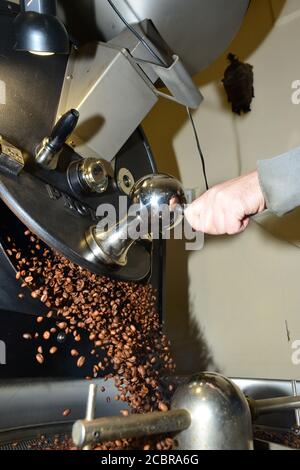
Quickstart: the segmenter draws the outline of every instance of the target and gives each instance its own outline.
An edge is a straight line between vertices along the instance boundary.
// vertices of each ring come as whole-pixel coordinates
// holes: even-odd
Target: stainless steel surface
[[[178,224],[182,221],[183,215],[183,210],[186,203],[186,196],[182,184],[175,178],[167,174],[153,174],[141,178],[134,186],[131,193],[131,202],[133,205],[140,206],[141,209],[146,209],[149,223],[162,218],[162,208],[166,208],[170,217],[170,221],[167,222],[167,226],[162,226],[161,228],[167,230],[173,229]]]
[[[151,271],[152,266],[151,249],[143,244],[135,244],[128,257],[128,262],[125,268],[118,268],[112,269],[103,264],[90,260],[90,250],[86,251],[85,235],[89,228],[97,223],[98,219],[97,214],[98,207],[104,204],[110,204],[118,209],[120,193],[111,186],[111,190],[100,195],[87,192],[83,194],[72,194],[66,169],[74,159],[78,160],[79,156],[73,153],[71,147],[65,146],[59,164],[59,171],[45,171],[36,165],[31,173],[32,165],[26,166],[16,179],[0,174],[0,195],[6,206],[14,213],[16,218],[8,211],[8,216],[14,227],[18,220],[31,230],[43,241],[75,263],[97,274],[128,281],[139,281],[146,280]],[[129,168],[137,180],[146,175],[155,171],[155,167],[149,147],[139,129],[131,137],[116,158],[114,164],[117,172],[119,168],[124,167]],[[24,233],[22,226],[20,230]]]
[[[93,43],[83,47],[71,54],[63,92],[58,113],[63,114],[70,106],[78,109],[80,113],[79,125],[71,137],[76,147],[76,151],[85,158],[92,157],[102,158],[109,161],[113,158],[157,102],[158,98],[145,80],[146,76],[139,66],[135,65],[128,60],[129,53],[121,48],[103,43]]]
[[[97,392],[97,385],[95,384],[90,384],[89,389],[87,404],[86,415],[85,420],[88,422],[92,421],[95,417],[96,402]],[[87,444],[83,448],[83,450],[91,450],[91,446]]]
[[[51,435],[57,434],[59,427],[66,430],[70,428],[70,423],[80,419],[85,415],[88,384],[85,380],[27,380],[14,381],[0,381],[0,439],[1,443],[18,441],[20,439],[32,439],[41,434],[41,427],[51,423],[54,429]],[[196,433],[206,432],[202,428],[209,419],[205,404],[210,405],[213,396],[218,398],[218,387],[225,388],[227,393],[220,393],[221,400],[224,405],[221,410],[233,403],[238,407],[234,410],[244,408],[245,402],[239,395],[237,404],[234,398],[236,396],[237,390],[228,379],[221,378],[221,383],[215,374],[209,374],[211,379],[206,386],[202,379],[199,384],[209,395],[210,399],[205,402],[201,402],[200,412],[205,413],[200,417],[195,411],[191,415],[192,419],[197,418]],[[291,393],[291,381],[249,379],[232,379],[247,395],[256,398],[278,394],[282,395]],[[95,381],[99,391],[103,385],[106,389],[104,393],[97,393],[97,414],[103,417],[119,416],[120,411],[127,406],[122,402],[117,402],[113,400],[109,403],[105,400],[108,396],[113,397],[117,392],[113,380],[105,382],[100,379]],[[183,383],[187,392],[181,394],[184,401],[198,399],[197,383],[204,374],[200,374],[195,381],[186,382],[186,378],[177,381]],[[282,426],[277,426],[290,430],[294,424],[293,420],[287,423],[283,419],[285,415],[280,414]],[[67,408],[71,408],[71,414],[68,418],[62,417],[62,411]],[[231,435],[227,430],[227,425],[223,429],[228,440]],[[216,405],[213,413],[220,414],[220,406]],[[294,417],[294,413],[287,413],[288,416]]]
[[[114,441],[119,439],[144,437],[161,434],[175,433],[187,429],[191,423],[191,418],[188,412],[184,410],[175,410],[164,413],[160,412],[151,413],[140,415],[133,415],[126,417],[119,417],[101,418],[91,421],[77,421],[74,425],[72,435],[74,443],[79,447],[83,447],[87,444]]]
[[[86,415],[86,420],[89,421],[93,420],[95,416],[96,401],[97,395],[97,385],[95,384],[90,384],[89,389],[87,404]]]
[[[190,414],[192,419],[192,423],[189,429],[181,433],[176,436],[177,448],[181,450],[253,450],[253,440],[251,415],[246,398],[240,390],[232,381],[217,374],[204,373],[194,377],[176,391],[172,401],[172,409],[186,409]]]
[[[90,192],[100,193],[100,194],[106,191],[108,186],[108,176],[105,169],[103,163],[99,160],[91,158],[87,158],[89,159],[84,159],[79,168],[80,175],[83,180],[85,185],[92,191]]]
[[[232,380],[243,392],[247,397],[251,397],[253,399],[267,399],[271,397],[275,398],[279,398],[284,396],[289,397],[294,394],[293,387],[290,380],[278,380],[247,378],[232,378]],[[263,415],[257,419],[256,424],[260,426],[266,426],[274,428],[282,428],[289,430],[297,425],[294,411],[288,412],[284,413],[276,413],[269,415]],[[297,382],[297,390],[300,390],[300,382]]]
[[[269,399],[261,400],[249,400],[250,407],[254,410],[254,417],[256,418],[262,415],[267,414],[279,412],[283,412],[295,410],[300,410],[300,397],[280,397],[278,398]]]
[[[130,208],[127,216],[116,224],[111,227],[106,231],[100,229],[96,227],[91,227],[86,235],[86,241],[87,245],[90,249],[90,256],[95,258],[105,264],[123,266],[127,265],[127,256],[130,249],[137,240],[137,228],[140,223],[140,228],[139,239],[152,238],[159,238],[160,233],[170,230],[183,220],[183,209],[186,202],[185,194],[181,183],[171,176],[163,174],[147,176],[139,180],[133,187],[130,195],[131,201],[131,208],[135,208],[135,215],[130,215]]]
[[[33,11],[38,13],[52,15],[56,15],[56,0],[20,0],[20,4],[24,11]]]
[[[189,108],[194,109],[198,108],[203,100],[203,97],[193,81],[190,74],[187,71],[180,57],[173,55],[173,63],[168,67],[164,67],[153,63],[152,66],[158,76],[166,86],[171,93],[171,96],[157,90],[157,92],[160,96],[170,100],[172,100]]]
[[[163,37],[173,50],[183,61],[191,73],[196,73],[202,70],[214,61],[228,46],[240,27],[249,4],[249,0],[154,0],[115,0],[116,5],[129,23],[134,24],[147,18],[151,19]],[[62,19],[68,19],[71,26],[74,18],[74,34],[76,31],[76,18],[81,18],[81,24],[86,26],[82,30],[82,40],[88,35],[88,39],[103,38],[108,41],[125,29],[124,25],[112,9],[106,0],[87,0],[83,2],[69,2],[65,0],[60,1]],[[93,24],[90,23],[93,14]],[[86,25],[90,25],[89,30]]]
[[[292,383],[292,388],[294,397],[296,397],[298,393],[297,388],[297,384],[296,380],[293,380]],[[295,413],[297,425],[300,429],[300,408],[296,410]]]
[[[59,108],[59,114],[63,113],[70,107],[77,108],[80,112],[80,124],[74,134],[73,139],[79,153],[86,159],[87,147],[98,156],[108,160],[112,159],[157,102],[159,96],[175,101],[185,106],[196,109],[201,103],[203,98],[183,64],[178,56],[171,58],[172,64],[168,67],[164,67],[154,64],[150,54],[142,56],[142,60],[138,60],[132,55],[139,45],[132,41],[132,33],[126,31],[121,36],[119,47],[113,41],[109,43],[93,43],[74,51],[70,58],[65,83]],[[170,94],[164,93],[155,88],[154,83],[160,78],[169,90]]]
[[[135,241],[128,237],[128,230],[130,226],[129,218],[125,218],[114,227],[106,232],[99,231],[96,226],[90,228],[86,234],[86,243],[89,250],[89,259],[93,262],[97,261],[109,266],[118,266],[123,267],[127,265],[128,253]],[[136,221],[133,218],[131,222]]]
[[[130,194],[135,183],[135,182],[134,178],[132,174],[129,170],[125,168],[121,168],[118,173],[117,176],[117,184],[121,192],[122,192],[127,195],[129,195]]]
[[[55,170],[57,166],[59,155],[59,154],[54,152],[48,144],[49,144],[49,138],[45,138],[40,144],[37,148],[36,153],[36,162],[41,166],[44,168],[51,170]]]
[[[1,432],[22,428],[38,426],[44,425],[48,423],[69,423],[82,418],[86,414],[87,396],[89,384],[86,380],[25,379],[27,380],[0,381],[0,441],[1,439]],[[105,381],[101,379],[97,379],[94,383],[98,386],[98,390],[105,386],[105,391],[97,393],[96,399],[97,399],[96,405],[98,412],[102,416],[115,416],[119,415],[121,410],[127,407],[126,403],[117,402],[113,400],[107,404],[107,397],[113,397],[118,393],[113,380]],[[71,412],[70,417],[63,417],[63,411],[70,408]]]

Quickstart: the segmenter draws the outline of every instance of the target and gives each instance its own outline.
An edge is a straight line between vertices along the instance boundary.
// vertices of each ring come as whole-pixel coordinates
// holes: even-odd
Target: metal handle
[[[256,400],[248,399],[248,400],[254,419],[258,418],[260,416],[273,413],[280,412],[292,411],[300,409],[300,397],[298,396],[296,397],[285,397],[269,399],[260,400]]]
[[[53,130],[49,139],[49,143],[48,144],[54,152],[58,152],[62,147],[68,138],[72,133],[76,127],[79,117],[79,113],[76,109],[72,109],[63,115],[56,124]]]
[[[41,144],[37,147],[36,152],[36,160],[37,164],[48,170],[55,170],[57,166],[59,153],[67,139],[71,135],[75,128],[78,122],[79,118],[79,113],[76,109],[72,109],[63,115],[56,124],[52,131],[51,136],[44,139]]]
[[[82,420],[76,421],[73,427],[72,437],[75,445],[79,447],[83,447],[89,444],[93,443],[113,441],[119,439],[144,437],[154,435],[179,432],[189,428],[191,424],[191,415],[185,410],[176,410],[167,412],[157,412],[140,415],[132,415],[128,417],[108,417],[97,419],[92,421]]]

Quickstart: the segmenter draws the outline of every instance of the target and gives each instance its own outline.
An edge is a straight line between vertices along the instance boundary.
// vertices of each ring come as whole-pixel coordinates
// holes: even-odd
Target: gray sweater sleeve
[[[268,209],[277,215],[281,216],[300,206],[300,147],[278,157],[268,160],[258,161],[257,166],[261,188],[264,194]]]

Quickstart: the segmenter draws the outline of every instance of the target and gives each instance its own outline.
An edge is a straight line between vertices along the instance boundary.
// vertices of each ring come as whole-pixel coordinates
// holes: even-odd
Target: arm
[[[278,216],[282,215],[300,206],[300,147],[279,157],[269,160],[258,162],[258,171],[224,183],[211,189],[194,202],[186,211],[186,217],[194,229],[211,235],[236,234],[243,232],[248,226],[251,216],[262,212],[267,208]]]

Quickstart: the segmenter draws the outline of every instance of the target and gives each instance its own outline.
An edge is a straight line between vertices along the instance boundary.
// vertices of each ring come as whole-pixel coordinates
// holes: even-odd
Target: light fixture
[[[56,15],[56,0],[20,0],[21,11],[15,19],[14,22],[16,42],[13,48],[17,51],[27,51],[38,55],[47,56],[55,54],[68,54],[70,42],[67,30],[62,22]]]

